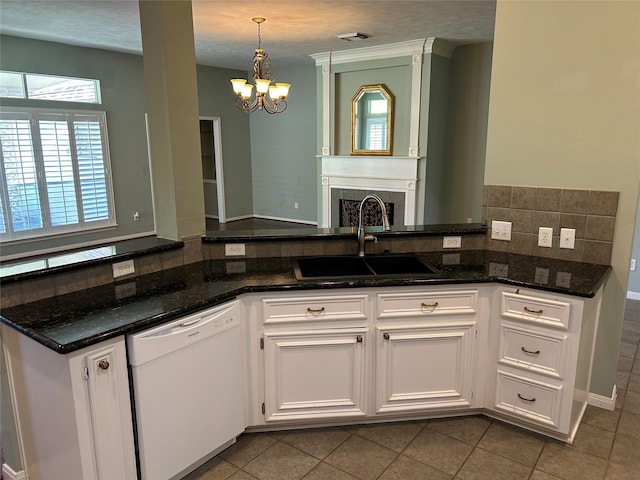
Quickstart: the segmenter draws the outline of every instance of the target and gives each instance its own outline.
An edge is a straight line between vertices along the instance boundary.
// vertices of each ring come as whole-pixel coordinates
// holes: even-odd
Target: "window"
[[[115,225],[105,113],[93,111],[52,110],[25,108],[3,108],[0,112],[0,238],[5,241],[75,232]]]
[[[101,104],[99,80],[68,77],[14,72],[0,71],[0,97],[13,98],[73,102],[90,103]]]

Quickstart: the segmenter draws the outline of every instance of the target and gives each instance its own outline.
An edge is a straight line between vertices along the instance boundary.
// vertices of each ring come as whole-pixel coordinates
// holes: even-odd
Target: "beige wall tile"
[[[592,215],[613,216],[617,216],[617,209],[619,198],[619,192],[591,191],[590,193],[588,213]]]
[[[559,211],[560,209],[561,190],[552,188],[536,188],[535,199],[535,210],[554,211]]]
[[[561,206],[560,210],[564,213],[577,213],[586,214],[588,210],[589,200],[589,190],[577,190],[563,189],[562,192]]]
[[[610,217],[588,216],[586,221],[585,234],[585,238],[589,240],[596,240],[612,242],[613,238],[615,223],[615,217]]]
[[[490,185],[488,192],[488,207],[498,207],[509,208],[511,205],[512,186]]]
[[[535,187],[520,187],[514,186],[512,191],[511,208],[520,209],[528,209],[530,210],[535,208]]]
[[[586,221],[586,215],[572,214],[561,213],[560,216],[559,228],[570,228],[576,230],[576,238],[584,238]]]
[[[106,265],[101,265],[89,268],[87,278],[87,284],[89,288],[102,285],[108,284],[113,282],[113,269],[110,263]],[[134,269],[135,267],[135,261],[134,263]]]
[[[584,251],[582,261],[589,263],[608,265],[611,262],[612,242],[601,242],[585,240],[584,245]]]
[[[537,235],[540,227],[552,227],[554,236],[559,234],[559,229],[560,214],[556,212],[537,211],[534,213],[533,224],[533,228],[532,232]]]
[[[512,209],[510,212],[509,221],[513,222],[512,223],[512,232],[528,233],[532,233],[533,225],[533,221],[534,211],[532,210]]]

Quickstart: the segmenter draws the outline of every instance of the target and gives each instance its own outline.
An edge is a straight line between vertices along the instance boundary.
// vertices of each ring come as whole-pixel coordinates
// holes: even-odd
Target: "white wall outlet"
[[[535,272],[535,277],[534,282],[543,285],[548,284],[550,271],[549,268],[536,267]]]
[[[237,243],[235,244],[225,244],[225,255],[228,256],[242,256],[246,255],[245,250],[245,244],[243,243]]]
[[[635,271],[636,269],[636,259],[631,259],[630,265],[630,269],[631,271]]]
[[[552,248],[553,227],[539,227],[538,246]]]
[[[134,259],[128,260],[112,264],[113,273],[113,277],[116,278],[135,273]]]
[[[560,235],[560,239],[559,248],[571,249],[575,249],[575,236],[576,230],[568,228],[561,228]]]
[[[298,209],[299,208],[299,204],[298,202],[294,202],[294,209]]]
[[[511,241],[511,231],[512,223],[504,221],[497,221],[493,220],[492,223],[492,229],[491,238],[498,240]]]
[[[139,221],[140,217],[140,216],[139,212],[135,211],[137,212],[134,212],[133,216],[133,220],[135,221]]]
[[[461,248],[461,236],[444,236],[443,239],[443,248]]]

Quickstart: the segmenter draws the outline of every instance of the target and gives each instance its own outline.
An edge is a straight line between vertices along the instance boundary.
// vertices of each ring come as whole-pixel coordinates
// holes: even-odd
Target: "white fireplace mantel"
[[[416,217],[416,184],[418,180],[418,167],[421,157],[398,156],[321,156],[321,180],[322,224],[323,228],[331,227],[331,192],[332,188],[366,190],[373,192],[386,191],[404,193],[405,205],[404,225],[414,225]]]

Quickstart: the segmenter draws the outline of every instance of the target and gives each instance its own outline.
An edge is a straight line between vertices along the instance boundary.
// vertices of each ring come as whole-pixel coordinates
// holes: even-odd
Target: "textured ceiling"
[[[441,38],[457,45],[476,43],[493,40],[495,0],[380,0],[242,0],[192,0],[197,63],[245,70],[249,68],[253,51],[257,45],[257,28],[250,18],[261,15],[268,20],[262,24],[262,46],[272,58],[274,67],[311,64],[310,54],[386,44],[429,37]],[[142,52],[137,0],[90,0],[78,1],[56,0],[0,0],[0,33],[90,47],[133,53]],[[366,41],[349,42],[338,39],[337,34],[360,32],[371,36]]]

